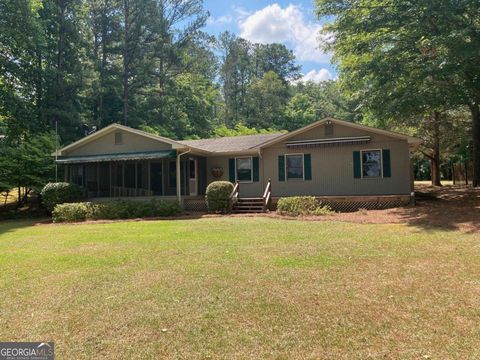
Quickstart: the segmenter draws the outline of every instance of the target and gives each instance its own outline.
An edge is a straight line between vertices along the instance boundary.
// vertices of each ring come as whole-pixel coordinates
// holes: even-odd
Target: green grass
[[[0,340],[5,341],[55,341],[57,359],[149,359],[170,358],[375,359],[475,359],[480,357],[480,235],[396,225],[363,225],[346,223],[293,221],[262,218],[221,217],[199,219],[69,225],[33,225],[28,222],[0,222]]]

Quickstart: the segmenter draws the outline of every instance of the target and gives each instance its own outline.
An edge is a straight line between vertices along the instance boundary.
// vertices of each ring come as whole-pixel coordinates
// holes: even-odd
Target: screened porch
[[[184,196],[197,196],[204,195],[207,183],[206,170],[206,158],[198,156],[186,156],[179,161],[174,157],[169,157],[145,160],[140,159],[132,160],[92,161],[85,162],[79,161],[64,162],[64,171],[65,181],[77,184],[83,188],[87,198],[95,198],[144,197],[174,197],[179,195]],[[176,181],[178,172],[180,176],[180,181]],[[180,166],[179,172],[176,171],[178,162]],[[177,191],[178,183],[180,187],[180,195]]]

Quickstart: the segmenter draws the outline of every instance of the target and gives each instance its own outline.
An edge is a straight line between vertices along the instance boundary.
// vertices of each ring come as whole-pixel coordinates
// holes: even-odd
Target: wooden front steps
[[[232,211],[235,213],[258,213],[266,211],[271,201],[271,181],[269,178],[264,192],[263,197],[243,198],[239,197],[239,181],[237,181],[232,192],[230,196],[230,201],[232,205]]]
[[[233,209],[232,209],[234,213],[257,213],[264,212],[265,210],[265,205],[264,198],[260,197],[256,198],[238,198],[237,202],[233,205]]]

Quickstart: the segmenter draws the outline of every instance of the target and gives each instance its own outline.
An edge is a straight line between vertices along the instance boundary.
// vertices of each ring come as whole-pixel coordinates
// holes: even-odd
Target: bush
[[[51,212],[57,204],[70,203],[77,201],[81,199],[83,194],[83,190],[79,186],[75,184],[64,182],[58,182],[56,183],[49,183],[44,186],[40,194],[42,199],[42,203],[47,210]]]
[[[212,212],[220,212],[224,213],[229,211],[231,207],[230,200],[230,196],[235,186],[231,182],[225,181],[214,181],[207,186],[206,193],[206,199],[208,210]]]
[[[59,204],[54,207],[52,214],[52,218],[54,222],[74,222],[85,221],[90,211],[90,207],[91,203],[86,202],[84,203],[71,203]]]
[[[322,205],[315,197],[311,196],[299,196],[297,197],[290,197],[280,198],[277,203],[277,212],[284,215],[296,216],[303,215],[327,215],[332,213],[331,208],[327,205]]]
[[[99,203],[89,203],[91,202],[62,204],[56,206],[52,214],[52,218],[54,222],[70,222],[90,220],[99,220],[103,219],[107,220],[136,218],[159,217],[173,216],[180,212],[180,208],[177,202],[173,202],[158,200],[151,200],[151,202],[119,200]]]

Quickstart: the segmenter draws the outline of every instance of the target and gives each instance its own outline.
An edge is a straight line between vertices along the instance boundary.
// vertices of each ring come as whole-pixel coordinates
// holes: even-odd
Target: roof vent
[[[333,123],[329,121],[325,124],[325,136],[332,136],[333,134]]]
[[[123,136],[122,132],[115,132],[115,145],[122,145],[123,143]]]

